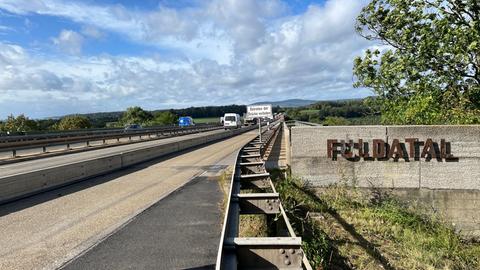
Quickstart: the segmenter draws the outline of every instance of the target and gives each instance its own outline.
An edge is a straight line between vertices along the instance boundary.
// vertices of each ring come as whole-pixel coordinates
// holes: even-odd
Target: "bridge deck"
[[[221,231],[221,223],[222,217],[219,208],[223,195],[219,188],[216,177],[199,176],[185,186],[154,205],[139,215],[130,223],[82,256],[74,260],[63,269],[67,270],[100,269],[163,269],[167,270],[174,269],[213,269],[215,262]]]
[[[232,160],[227,159],[238,149],[255,136],[253,131],[188,152],[135,166],[125,170],[95,178],[8,204],[0,206],[0,265],[0,269],[55,269],[100,242],[134,217],[195,177],[216,172],[220,169],[232,164]],[[157,245],[172,246],[176,243],[167,238]],[[71,155],[53,158],[60,162]],[[217,227],[211,226],[214,232],[220,229],[220,223]],[[188,202],[183,201],[178,207],[184,207]],[[179,239],[178,242],[187,241],[189,239]],[[212,196],[212,202],[218,199]],[[92,153],[85,152],[84,156]],[[211,254],[214,261],[215,254]]]

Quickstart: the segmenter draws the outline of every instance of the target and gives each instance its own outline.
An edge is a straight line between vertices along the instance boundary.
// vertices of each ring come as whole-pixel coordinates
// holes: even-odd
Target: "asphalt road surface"
[[[214,177],[223,169],[233,164],[234,153],[256,135],[253,131],[197,149],[142,164],[104,176],[95,178],[8,204],[0,206],[0,269],[56,269],[72,261],[67,267],[79,267],[83,265],[88,269],[100,268],[109,269],[129,269],[150,268],[155,263],[155,269],[161,269],[163,265],[182,268],[191,268],[207,266],[215,260],[212,250],[216,249],[219,240],[216,234],[220,231],[219,217],[220,209],[210,207],[218,202],[218,191],[212,183],[201,177]],[[106,245],[116,245],[120,239],[130,239],[125,243],[124,252],[128,252],[128,245],[135,245],[136,249],[144,244],[154,246],[151,242],[144,242],[150,236],[157,244],[169,247],[176,251],[165,255],[165,264],[148,256],[158,254],[158,250],[144,248],[145,253],[143,258],[131,252],[132,256],[110,253],[111,258],[118,261],[107,264],[107,258],[101,264],[88,267],[89,259],[99,255],[94,252]],[[187,233],[191,230],[204,231],[203,224],[212,229],[205,234],[206,240],[204,258],[193,260],[195,249],[188,249],[183,246],[193,247],[201,242],[192,242],[193,237]],[[149,222],[157,226],[151,228],[157,232],[160,224],[169,236],[158,234],[152,235],[142,231],[150,227]],[[186,196],[179,197],[187,191],[198,187],[198,197]],[[170,197],[165,197],[190,181],[194,182]],[[188,213],[198,212],[205,214],[197,215],[185,222]],[[205,189],[210,189],[211,196],[205,196]],[[155,219],[155,215],[163,215],[164,219]],[[145,210],[150,209],[136,219],[134,218]],[[54,157],[64,159],[69,156]],[[94,253],[84,252],[90,249]],[[196,201],[192,204],[188,199]],[[184,259],[192,256],[192,260]],[[98,244],[105,240],[105,244]],[[179,210],[173,210],[177,206]]]
[[[221,231],[221,214],[218,210],[223,197],[216,177],[199,176],[183,187],[138,215],[134,220],[82,256],[74,260],[63,269],[68,270],[99,269],[196,269],[213,269],[215,263]]]

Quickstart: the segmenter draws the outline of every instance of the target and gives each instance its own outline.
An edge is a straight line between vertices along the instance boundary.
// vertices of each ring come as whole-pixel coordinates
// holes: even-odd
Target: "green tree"
[[[30,119],[23,114],[16,116],[12,115],[8,116],[7,120],[3,123],[2,128],[1,126],[2,131],[11,133],[20,132],[24,132],[33,131],[38,129],[38,125],[35,121]]]
[[[394,124],[437,124],[448,123],[459,124],[480,123],[480,2],[476,0],[372,0],[362,11],[357,19],[356,31],[366,39],[379,41],[388,46],[383,50],[367,50],[363,57],[357,57],[354,62],[354,74],[357,80],[354,85],[358,87],[370,87],[379,97],[373,100],[380,106],[383,122]]]
[[[169,111],[163,111],[165,112],[160,112],[155,114],[154,118],[150,123],[150,125],[168,125],[175,124],[178,120],[178,116],[175,114]]]
[[[41,130],[51,130],[56,128],[56,124],[60,121],[59,120],[49,119],[43,119],[41,120],[37,120],[38,129]]]
[[[67,116],[62,118],[56,125],[56,129],[61,130],[75,130],[80,129],[91,128],[91,124],[88,118],[83,116],[77,115],[73,115],[71,116]]]
[[[127,108],[126,112],[122,115],[120,122],[125,125],[130,124],[139,124],[144,125],[148,123],[148,121],[152,120],[153,119],[153,115],[149,112],[142,109],[141,107],[135,106],[136,107],[131,107]]]
[[[323,125],[328,126],[336,126],[349,125],[350,123],[351,122],[347,119],[343,117],[335,117],[329,116],[325,118],[325,119],[322,123]]]

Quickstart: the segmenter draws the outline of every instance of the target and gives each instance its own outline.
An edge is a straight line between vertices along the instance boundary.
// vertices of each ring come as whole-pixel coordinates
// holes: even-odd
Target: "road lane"
[[[94,245],[109,235],[132,218],[168,194],[197,176],[209,171],[218,171],[219,166],[226,167],[232,160],[225,159],[255,136],[255,132],[250,132],[182,154],[135,166],[128,169],[86,181],[9,204],[0,206],[0,262],[0,269],[55,269]]]
[[[69,154],[58,156],[48,157],[16,163],[0,165],[0,178],[8,176],[47,168],[54,167],[86,160],[108,156],[138,149],[148,148],[154,146],[166,144],[190,138],[194,138],[222,132],[224,130],[216,130],[212,131],[204,132],[168,138],[124,145],[115,146],[101,149]]]
[[[107,269],[121,270],[126,269],[156,269],[160,270],[181,269],[214,269],[221,231],[222,216],[219,210],[219,205],[223,199],[223,195],[218,184],[218,177],[208,177],[203,175],[196,178],[164,199],[156,203],[138,216],[124,227],[93,248],[64,267],[62,270]]]

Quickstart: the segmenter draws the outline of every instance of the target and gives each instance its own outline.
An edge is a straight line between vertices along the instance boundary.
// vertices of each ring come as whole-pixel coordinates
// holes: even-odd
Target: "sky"
[[[262,101],[275,101],[294,98],[321,100],[365,97],[372,94],[369,89],[351,87],[354,80],[352,73],[353,59],[375,45],[357,35],[354,29],[355,19],[367,0],[321,0],[313,1],[291,0],[127,0],[0,0],[0,119],[12,114],[17,115],[23,113],[32,118],[39,118],[69,114],[124,110],[131,106],[139,106],[148,110],[210,105],[247,104]]]

